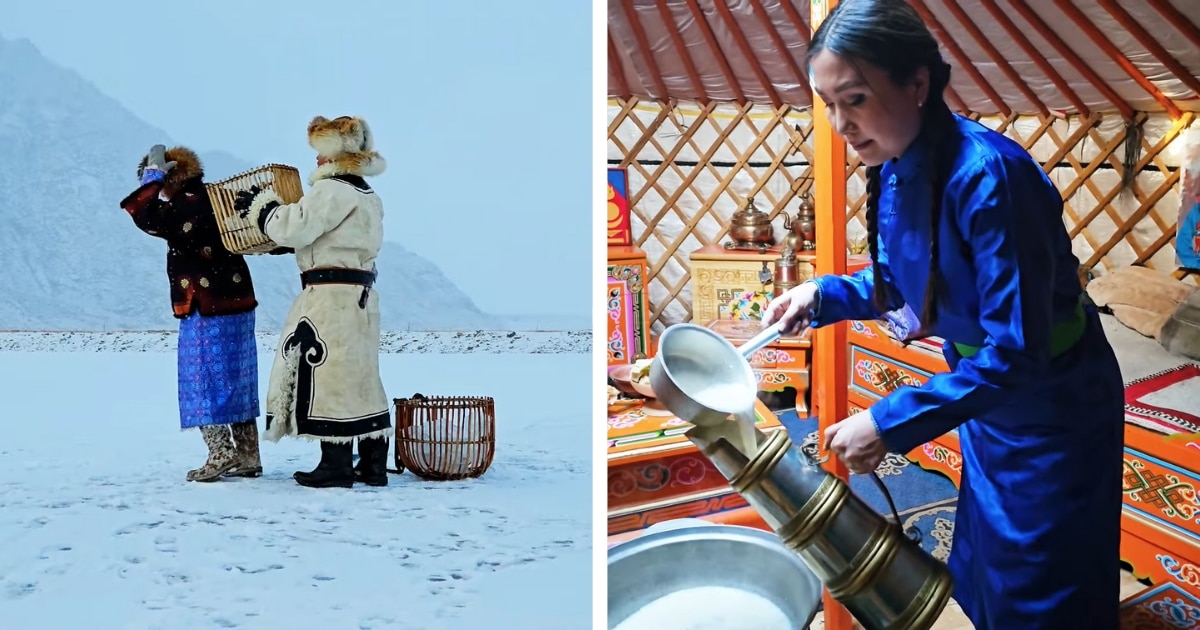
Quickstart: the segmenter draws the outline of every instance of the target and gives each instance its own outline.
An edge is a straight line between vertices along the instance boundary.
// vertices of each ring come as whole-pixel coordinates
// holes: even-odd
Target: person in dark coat
[[[262,474],[257,423],[259,413],[258,360],[255,333],[255,311],[257,304],[249,269],[242,255],[231,253],[222,244],[218,226],[203,180],[204,173],[198,156],[189,148],[155,145],[141,161],[137,170],[140,186],[120,203],[139,230],[167,241],[167,273],[174,316],[179,320],[178,357],[178,398],[181,429],[199,428],[209,452],[204,465],[187,473],[188,481],[214,481],[224,476],[256,477]]]

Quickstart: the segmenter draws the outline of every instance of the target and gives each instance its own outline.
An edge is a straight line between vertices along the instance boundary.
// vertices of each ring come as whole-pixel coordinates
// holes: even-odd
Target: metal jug
[[[783,333],[778,323],[738,348],[711,330],[691,324],[676,324],[664,330],[650,374],[651,385],[660,401],[675,415],[695,425],[685,434],[783,541],[805,561],[831,594],[867,630],[929,630],[950,600],[953,583],[947,567],[906,536],[898,523],[891,523],[862,501],[841,479],[825,471],[781,430],[767,436],[754,427],[753,408],[756,386],[747,358]]]

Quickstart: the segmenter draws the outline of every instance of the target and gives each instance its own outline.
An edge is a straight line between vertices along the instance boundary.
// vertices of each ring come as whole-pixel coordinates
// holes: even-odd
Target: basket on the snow
[[[394,400],[396,410],[395,443],[394,457],[397,470],[408,469],[421,478],[432,480],[454,480],[477,477],[483,474],[493,461],[495,450],[495,420],[494,401],[492,397],[440,396],[428,397],[417,394],[411,398]]]
[[[239,191],[247,191],[256,186],[263,190],[273,190],[285,204],[295,203],[304,195],[299,172],[295,167],[272,163],[210,183],[206,187],[220,231],[222,242],[226,249],[236,254],[264,254],[279,247],[247,218],[242,218],[234,207],[236,195]]]

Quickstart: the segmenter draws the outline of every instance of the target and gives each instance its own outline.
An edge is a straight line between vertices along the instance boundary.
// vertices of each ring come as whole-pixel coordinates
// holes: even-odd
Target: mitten
[[[144,185],[149,182],[162,181],[169,172],[178,165],[176,161],[168,161],[165,155],[166,147],[160,143],[152,147],[145,157],[146,161],[145,167],[138,172],[140,185]]]
[[[168,173],[178,164],[174,161],[168,161],[165,155],[166,147],[160,143],[152,147],[147,155],[147,169],[153,169]]]
[[[234,204],[234,208],[238,213],[241,218],[246,219],[249,213],[249,209],[252,204],[255,197],[261,192],[261,188],[257,186],[253,186],[247,191],[238,191],[235,196]]]

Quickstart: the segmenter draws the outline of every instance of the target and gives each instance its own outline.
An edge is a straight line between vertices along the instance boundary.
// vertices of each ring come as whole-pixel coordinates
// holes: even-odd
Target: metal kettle
[[[769,216],[756,208],[753,197],[750,197],[743,209],[736,212],[731,216],[728,232],[732,240],[725,244],[726,249],[757,250],[761,253],[765,253],[768,249],[776,244],[774,229]]]

